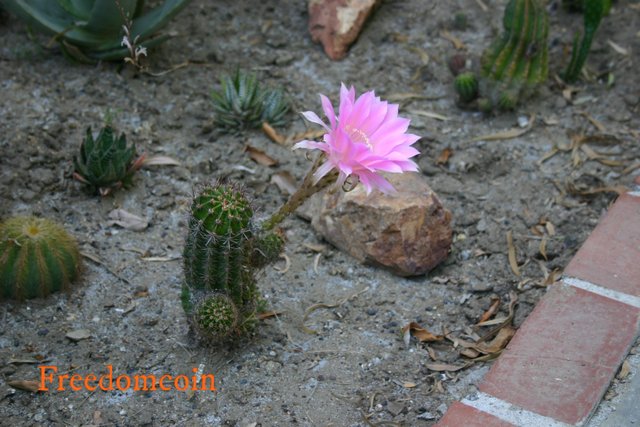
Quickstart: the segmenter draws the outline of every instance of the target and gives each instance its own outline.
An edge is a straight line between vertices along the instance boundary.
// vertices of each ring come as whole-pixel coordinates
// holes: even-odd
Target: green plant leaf
[[[132,37],[139,35],[142,40],[154,33],[167,24],[168,21],[188,4],[190,0],[165,0],[161,5],[155,8],[138,18],[134,20],[132,28]]]

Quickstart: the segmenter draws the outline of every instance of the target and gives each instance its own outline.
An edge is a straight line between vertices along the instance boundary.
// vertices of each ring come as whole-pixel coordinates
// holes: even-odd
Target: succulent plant
[[[80,267],[80,255],[77,243],[61,226],[50,220],[41,218],[27,216],[10,218],[0,225],[0,299],[8,298],[21,300],[30,298],[43,297],[53,292],[68,288],[72,281],[78,276]]]
[[[240,336],[253,330],[256,320],[256,313],[261,304],[256,285],[255,272],[275,260],[282,249],[283,239],[274,232],[263,234],[254,224],[252,206],[242,190],[231,184],[216,183],[202,188],[194,198],[188,223],[188,231],[183,253],[184,280],[181,297],[183,307],[191,325],[201,338],[217,342]]]
[[[503,18],[504,33],[483,53],[480,66],[479,91],[480,98],[478,102],[481,109],[486,110],[497,108],[503,110],[513,109],[520,100],[531,95],[537,86],[546,80],[548,72],[548,17],[544,2],[540,0],[510,0],[506,7]]]
[[[596,32],[603,17],[608,14],[611,4],[611,0],[583,0],[580,4],[584,14],[584,33],[579,44],[580,34],[576,34],[573,45],[571,61],[563,77],[566,82],[571,83],[575,82],[578,78],[588,56],[591,45]],[[572,4],[573,7],[578,6]]]
[[[455,88],[459,95],[461,102],[469,102],[473,100],[477,97],[478,93],[478,83],[477,78],[474,73],[470,72],[464,72],[466,73],[459,74],[454,81]]]
[[[168,35],[155,36],[158,30],[165,26],[172,17],[188,4],[189,0],[165,0],[159,6],[144,12],[144,0],[0,0],[5,8],[35,27],[52,36],[59,42],[65,54],[75,60],[82,62],[94,62],[100,60],[121,60],[129,55],[129,49],[122,44],[124,34],[125,15],[131,23],[131,41],[136,40],[149,49],[167,39]]]
[[[145,156],[137,157],[135,145],[128,147],[124,133],[117,139],[112,127],[108,125],[100,130],[98,136],[94,139],[90,127],[86,132],[86,137],[81,146],[79,156],[74,157],[74,178],[90,187],[104,196],[108,194],[113,190],[130,184],[132,177],[136,170],[140,168]]]
[[[267,122],[273,126],[281,126],[284,122],[290,107],[284,96],[282,90],[265,88],[261,87],[255,74],[249,74],[238,69],[232,76],[226,75],[221,78],[221,90],[212,92],[212,97],[216,124],[223,129],[230,131],[238,131],[243,129],[260,127],[263,122]]]

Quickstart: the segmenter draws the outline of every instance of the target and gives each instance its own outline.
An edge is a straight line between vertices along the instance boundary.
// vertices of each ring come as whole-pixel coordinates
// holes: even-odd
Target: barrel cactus
[[[233,75],[227,75],[221,78],[221,90],[212,92],[212,97],[216,124],[225,131],[234,132],[249,128],[259,128],[264,121],[273,126],[280,126],[284,124],[287,113],[290,107],[281,90],[264,88],[260,85],[255,74],[250,74],[238,69]]]
[[[80,255],[76,240],[59,225],[48,219],[27,216],[10,218],[0,225],[0,299],[16,299],[20,300],[38,297],[43,297],[53,292],[68,288],[72,281],[78,276],[80,268]]]
[[[478,102],[480,108],[487,111],[496,108],[503,110],[513,109],[519,101],[531,95],[539,84],[546,80],[548,72],[548,15],[543,0],[510,0],[506,7],[503,18],[504,31],[501,35],[482,55],[480,68],[479,91],[480,98]]]
[[[477,78],[474,73],[470,72],[466,72],[458,75],[454,81],[455,88],[459,95],[461,102],[469,102],[477,97],[478,89],[478,83]]]
[[[183,307],[191,325],[202,339],[218,342],[243,335],[253,330],[261,303],[257,290],[255,275],[256,271],[275,259],[282,249],[282,239],[271,233],[264,234],[254,225],[254,209],[241,188],[231,184],[216,183],[202,188],[195,197],[192,203],[183,255],[184,280],[181,298]]]
[[[126,138],[124,134],[117,138],[112,127],[107,125],[99,133],[95,140],[89,127],[86,132],[86,137],[81,146],[79,156],[74,157],[74,178],[85,184],[93,190],[104,196],[118,188],[129,185],[135,172],[141,167],[144,156],[137,157],[135,145],[127,146]]]

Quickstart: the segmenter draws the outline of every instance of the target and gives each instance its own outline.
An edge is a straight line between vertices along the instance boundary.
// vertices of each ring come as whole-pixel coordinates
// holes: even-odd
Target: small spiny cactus
[[[470,72],[465,72],[457,76],[454,82],[455,89],[459,95],[461,101],[466,103],[472,101],[477,97],[478,91],[478,82],[476,77],[474,73]]]
[[[264,121],[273,126],[281,126],[285,121],[286,115],[290,107],[281,90],[267,89],[262,88],[258,82],[255,74],[248,74],[238,69],[233,76],[224,76],[221,80],[221,91],[212,93],[213,105],[215,113],[215,123],[224,130],[231,131],[237,131],[248,128],[259,128]]]
[[[124,134],[117,138],[112,127],[107,124],[99,133],[95,140],[89,127],[86,132],[86,137],[80,148],[80,155],[74,158],[74,178],[90,187],[93,191],[97,191],[104,196],[116,189],[130,184],[134,173],[142,166],[144,155],[136,159],[137,153],[134,145],[127,147],[126,138]]]
[[[546,80],[548,72],[548,17],[543,0],[510,0],[506,7],[503,18],[504,33],[483,54],[481,61],[481,67],[479,83],[479,92],[480,96],[479,105],[483,110],[490,110],[496,108],[503,110],[513,109],[520,100],[531,95],[535,88]]]
[[[68,288],[70,284],[79,274],[80,262],[80,255],[76,241],[61,226],[50,220],[36,217],[14,217],[0,224],[0,299],[8,298],[21,300],[38,297],[43,297],[53,292]]]
[[[231,184],[218,183],[201,189],[194,198],[188,223],[188,232],[183,253],[183,267],[185,278],[181,297],[183,307],[193,328],[202,338],[217,341],[239,336],[252,330],[256,321],[256,314],[260,304],[255,277],[256,271],[276,259],[282,248],[283,239],[274,233],[267,233],[263,236],[257,237],[260,233],[254,224],[252,206],[242,190]]]

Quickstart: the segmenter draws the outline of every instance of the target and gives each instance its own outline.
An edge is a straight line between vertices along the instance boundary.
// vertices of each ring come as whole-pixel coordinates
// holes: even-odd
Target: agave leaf
[[[124,20],[115,0],[94,0],[93,7],[91,11],[90,18],[84,27],[91,32],[107,36],[111,39],[118,39],[121,33]],[[137,5],[137,0],[118,0],[126,16],[132,19]]]
[[[88,21],[90,17],[93,2],[88,0],[58,0],[58,4],[70,14],[83,21]]]
[[[154,33],[167,24],[167,22],[188,4],[190,0],[165,0],[163,3],[150,11],[134,20],[132,28],[132,37],[139,35],[143,40]]]
[[[108,42],[108,38],[103,35],[92,33],[82,29],[78,25],[86,25],[86,23],[76,21],[73,15],[69,14],[57,1],[47,0],[4,0],[2,3],[7,9],[22,18],[35,27],[46,33],[62,38],[72,44],[83,46],[96,46]]]

